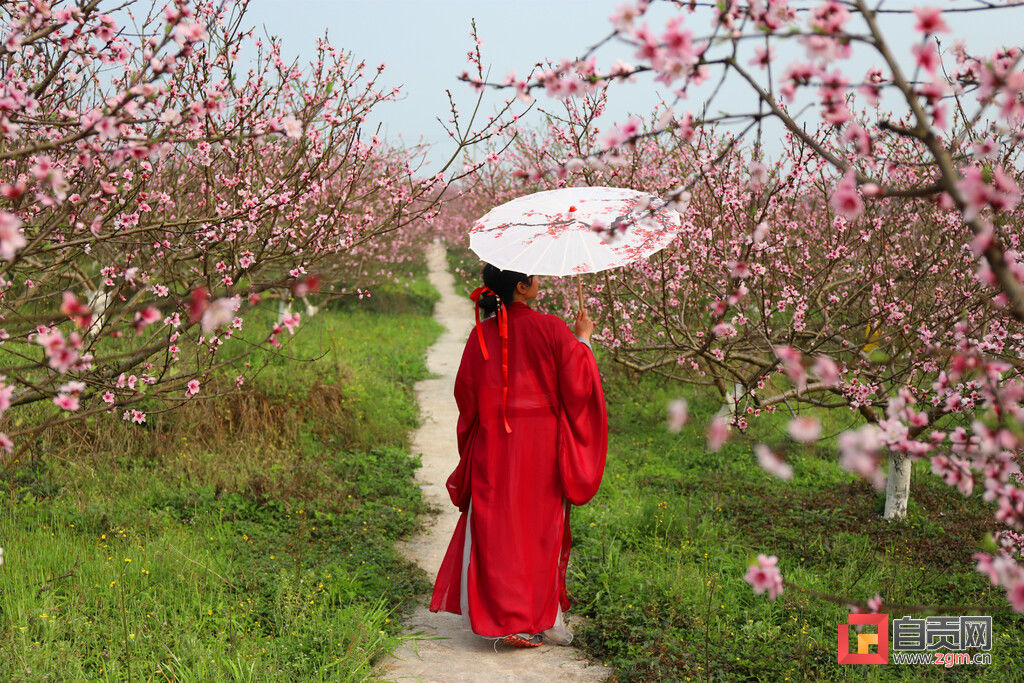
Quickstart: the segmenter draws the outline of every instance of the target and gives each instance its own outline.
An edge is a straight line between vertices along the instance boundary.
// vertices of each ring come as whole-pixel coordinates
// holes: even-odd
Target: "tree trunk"
[[[904,519],[906,515],[910,489],[912,462],[909,458],[903,455],[894,453],[889,455],[889,469],[886,487],[886,499],[884,513],[884,519]]]
[[[278,312],[278,319],[279,323],[286,315],[291,315],[292,311],[292,305],[288,298],[289,294],[285,293],[279,301]]]
[[[105,313],[111,302],[111,296],[110,292],[100,289],[94,290],[85,289],[84,293],[86,297],[86,304],[93,313],[93,319],[87,331],[87,334],[94,335],[100,332],[105,323]]]
[[[718,413],[719,416],[735,418],[737,413],[738,397],[742,395],[743,391],[743,384],[735,383],[732,393],[726,393],[724,402]]]

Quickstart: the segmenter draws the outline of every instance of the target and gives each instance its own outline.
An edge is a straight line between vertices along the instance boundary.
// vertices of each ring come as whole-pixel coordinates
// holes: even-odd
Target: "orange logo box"
[[[849,614],[848,624],[840,624],[838,628],[838,664],[888,664],[889,623],[887,614]],[[877,633],[867,634],[858,634],[857,647],[857,653],[849,653],[849,625],[873,625],[877,627]],[[870,652],[870,645],[875,645],[878,650],[874,653]]]

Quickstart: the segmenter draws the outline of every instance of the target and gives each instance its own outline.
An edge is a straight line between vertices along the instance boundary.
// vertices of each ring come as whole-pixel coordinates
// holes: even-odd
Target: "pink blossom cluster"
[[[751,585],[756,594],[768,593],[769,598],[773,600],[784,592],[783,578],[777,564],[779,559],[775,556],[766,556],[759,553],[756,563],[749,566],[744,580]]]
[[[974,558],[977,562],[977,571],[987,575],[993,586],[998,586],[1006,589],[1007,599],[1016,612],[1024,612],[1024,568],[1007,553],[1001,552],[994,555],[986,553],[975,553]]]

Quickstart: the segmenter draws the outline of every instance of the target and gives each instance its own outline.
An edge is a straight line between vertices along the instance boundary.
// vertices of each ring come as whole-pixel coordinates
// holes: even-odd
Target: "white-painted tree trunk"
[[[111,302],[111,293],[101,289],[94,290],[86,289],[84,291],[86,300],[85,303],[93,313],[93,319],[86,333],[90,335],[94,335],[99,333],[105,324],[105,313]]]
[[[732,392],[726,394],[724,404],[718,412],[718,416],[733,418],[736,416],[737,410],[738,398],[743,394],[743,385],[736,382]]]
[[[884,513],[884,519],[904,519],[906,516],[910,490],[912,462],[909,457],[899,454],[890,454],[888,476],[886,487],[886,499]]]
[[[288,300],[288,294],[286,294],[279,300],[278,315],[278,321],[282,320],[286,316],[291,315],[292,311],[292,306],[291,301]]]

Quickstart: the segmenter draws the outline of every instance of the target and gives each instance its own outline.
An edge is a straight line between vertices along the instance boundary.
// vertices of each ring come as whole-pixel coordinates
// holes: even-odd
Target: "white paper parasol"
[[[680,215],[660,199],[639,191],[606,187],[575,187],[534,193],[517,198],[495,208],[476,221],[470,230],[470,248],[484,261],[504,270],[512,270],[531,275],[561,276],[600,271],[621,266],[649,257],[671,242],[680,227]],[[614,226],[614,235],[608,234]]]

